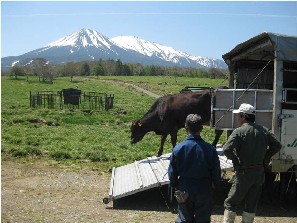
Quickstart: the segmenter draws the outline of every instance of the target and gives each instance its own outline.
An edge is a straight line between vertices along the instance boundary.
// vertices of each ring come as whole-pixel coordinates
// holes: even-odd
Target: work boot
[[[236,215],[236,212],[228,211],[230,210],[225,210],[224,213],[223,223],[234,223]]]
[[[255,215],[255,213],[251,213],[245,212],[243,210],[242,217],[242,223],[253,223]]]

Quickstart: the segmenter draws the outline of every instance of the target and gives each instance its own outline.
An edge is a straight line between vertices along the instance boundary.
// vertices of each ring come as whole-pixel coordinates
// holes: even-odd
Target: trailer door
[[[289,160],[293,159],[295,164],[297,164],[297,110],[289,110],[283,109],[282,112],[282,120],[281,137],[282,149],[280,153],[281,157],[279,158]]]

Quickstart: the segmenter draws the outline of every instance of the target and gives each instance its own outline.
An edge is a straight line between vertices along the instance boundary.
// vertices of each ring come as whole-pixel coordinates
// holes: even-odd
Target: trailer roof
[[[226,63],[229,65],[233,62],[240,60],[254,60],[267,61],[276,58],[280,60],[287,61],[297,62],[297,36],[290,36],[276,33],[264,32],[242,43],[237,45],[234,49],[227,53],[222,56]]]

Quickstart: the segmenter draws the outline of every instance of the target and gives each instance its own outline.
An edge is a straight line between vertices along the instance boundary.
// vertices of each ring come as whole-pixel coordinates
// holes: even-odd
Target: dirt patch
[[[162,194],[167,198],[167,187],[157,188],[124,198],[110,203],[106,205],[101,200],[107,196],[109,191],[110,173],[91,166],[83,164],[79,165],[68,165],[62,164],[52,161],[35,161],[3,160],[1,165],[2,167],[2,201],[1,209],[2,215],[2,222],[103,222],[107,223],[116,222],[141,222],[145,223],[158,222],[174,222],[176,215],[176,204],[163,199]],[[261,201],[255,222],[275,222],[290,223],[297,222],[297,205],[293,204],[285,210],[281,208],[277,205]],[[227,193],[225,188],[216,191],[216,197],[214,211],[212,218],[212,222],[222,222],[223,206],[222,202]],[[237,216],[237,223],[241,219]]]
[[[28,119],[27,121],[34,124],[38,124],[42,125],[45,124],[43,125],[54,126],[59,126],[59,124],[52,122],[51,121],[47,122],[46,120],[37,118],[33,118],[35,119]]]

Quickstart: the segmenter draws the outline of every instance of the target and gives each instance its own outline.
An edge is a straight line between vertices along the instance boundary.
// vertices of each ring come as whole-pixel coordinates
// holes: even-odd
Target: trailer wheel
[[[111,200],[110,198],[106,197],[104,199],[103,197],[103,202],[104,204],[108,204]]]

